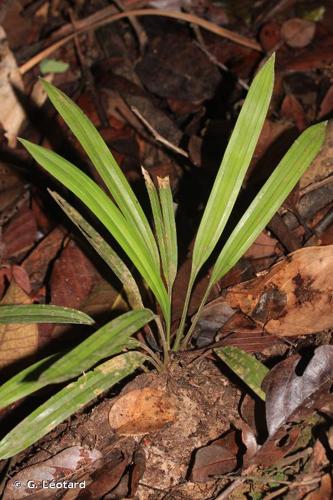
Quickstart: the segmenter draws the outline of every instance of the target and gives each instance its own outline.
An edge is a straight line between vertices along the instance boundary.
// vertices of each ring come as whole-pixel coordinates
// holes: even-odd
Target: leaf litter
[[[175,359],[168,375],[142,374],[122,389],[116,399],[104,400],[75,416],[73,424],[60,425],[34,449],[15,460],[10,472],[13,477],[6,485],[8,498],[12,497],[12,483],[18,474],[39,474],[65,453],[78,448],[99,458],[84,471],[72,470],[72,478],[86,478],[88,485],[86,494],[98,499],[112,490],[115,498],[137,495],[139,499],[170,498],[214,498],[238,477],[249,477],[239,488],[239,495],[268,495],[280,488],[281,496],[293,491],[297,498],[329,498],[333,490],[328,461],[333,444],[326,426],[332,412],[330,390],[332,371],[330,335],[333,320],[330,306],[332,297],[331,246],[304,248],[285,257],[288,240],[298,242],[298,249],[305,243],[304,228],[286,207],[278,215],[286,226],[284,238],[277,232],[263,234],[237,267],[224,279],[223,292],[214,289],[214,296],[222,295],[205,308],[196,336],[196,350]],[[122,159],[124,171],[134,180],[138,179],[137,166],[141,164],[161,178],[169,171],[174,175],[173,187],[180,199],[184,172],[196,172],[200,189],[187,197],[196,200],[214,171],[214,150],[221,152],[220,136],[208,158],[205,153],[208,128],[228,134],[227,126],[219,120],[226,103],[215,99],[215,87],[228,85],[230,74],[237,84],[230,95],[229,114],[242,98],[238,83],[250,77],[258,64],[260,54],[210,35],[194,41],[183,26],[141,18],[143,30],[148,33],[148,46],[144,56],[138,64],[134,41],[115,25],[107,27],[100,38],[103,48],[102,68],[95,91],[84,91],[82,102],[90,101],[89,115],[98,109],[97,93],[109,97],[108,120],[119,129],[106,127],[103,132]],[[299,130],[330,112],[330,84],[325,69],[332,57],[326,10],[321,21],[303,19],[299,12],[281,5],[278,20],[271,22],[265,8],[258,14],[251,4],[240,22],[233,9],[227,11],[208,2],[205,6],[192,5],[194,14],[202,15],[203,9],[212,22],[222,19],[237,31],[240,24],[261,19],[260,40],[266,50],[277,49],[279,65],[275,100],[284,103],[279,111],[281,118],[268,123],[256,154],[256,162],[266,174],[265,153],[280,140],[294,123]],[[98,315],[114,300],[115,288],[108,290],[73,242],[63,241],[66,231],[58,227],[38,243],[34,233],[27,242],[22,236],[32,224],[22,219],[18,237],[12,231],[20,226],[17,220],[10,224],[25,186],[19,181],[11,198],[4,200],[4,216],[1,220],[11,246],[2,261],[5,265],[22,265],[29,275],[32,290],[27,289],[27,300],[58,300],[63,305],[84,304]],[[129,133],[118,106],[126,101],[140,102],[145,119],[152,123],[164,120],[177,144],[200,142],[200,154],[196,166],[183,164],[169,152],[154,144],[149,134]],[[329,191],[331,173],[330,162],[330,123],[326,147],[300,182],[300,193],[294,205],[312,229],[311,218],[320,210],[328,210],[333,198]],[[220,349],[227,345],[241,348],[255,355],[270,370],[261,389],[266,392],[266,414],[247,384],[234,376],[210,350],[215,341]],[[71,69],[56,76],[56,85],[63,85],[73,90],[79,79],[71,70],[79,66],[72,51],[65,46],[56,58],[69,63]],[[251,402],[254,414],[247,421],[239,407],[244,393]],[[299,356],[305,334],[312,349],[319,345],[310,359]],[[174,61],[161,35],[165,28],[178,56]],[[196,60],[197,77],[187,86],[193,54],[200,54]],[[38,346],[47,345],[50,338],[39,326],[37,333]],[[84,41],[92,59],[101,59],[88,36]],[[198,213],[187,208],[185,214],[186,227],[190,228]],[[36,210],[33,199],[31,218],[42,230],[41,215]],[[14,276],[13,269],[2,273],[5,289]],[[61,17],[61,2],[52,2],[51,14]],[[330,444],[320,450],[316,431]],[[56,226],[52,216],[44,213],[48,228]],[[186,276],[178,284],[174,295],[181,295]],[[45,10],[38,23],[45,26],[49,20]],[[72,285],[83,270],[84,277],[75,289]],[[209,84],[205,86],[200,74],[210,75]],[[112,44],[118,38],[128,40],[115,48]],[[162,69],[151,77],[151,64]],[[73,25],[64,24],[60,29],[66,34]],[[20,47],[17,53],[21,61],[27,59]],[[112,80],[112,99],[106,83]],[[263,484],[259,482],[271,479],[277,482]],[[225,64],[233,73],[220,69]],[[62,498],[68,498],[68,492],[61,491]],[[301,483],[292,490],[292,481]],[[314,449],[313,458],[305,453]],[[318,96],[318,77],[322,92]]]

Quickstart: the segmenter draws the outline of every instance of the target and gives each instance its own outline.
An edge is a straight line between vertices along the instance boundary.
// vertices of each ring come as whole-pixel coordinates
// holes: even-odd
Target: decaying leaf
[[[330,388],[333,382],[333,346],[325,345],[317,348],[312,358],[301,375],[297,372],[302,368],[299,367],[300,357],[299,355],[292,356],[277,364],[269,373],[265,378],[263,384],[265,388],[266,396],[266,415],[267,427],[270,435],[274,434],[280,426],[288,420],[296,410],[301,410],[303,416],[306,412],[310,412],[319,405],[321,405],[324,397],[333,397],[329,395]]]
[[[10,147],[16,147],[16,137],[26,117],[25,113],[15,93],[14,89],[23,92],[24,88],[22,79],[14,56],[10,50],[4,29],[0,25],[0,41],[1,51],[0,74],[0,98],[1,102],[0,115],[0,122],[5,132]]]
[[[37,351],[38,345],[38,326],[35,324],[4,324],[0,326],[0,369],[20,359],[33,354]],[[1,302],[2,305],[19,304],[32,304],[32,300],[30,298],[13,280]]]
[[[112,407],[109,414],[109,421],[111,428],[115,429],[119,434],[130,435],[142,434],[156,431],[164,427],[168,423],[175,421],[177,411],[175,402],[171,396],[167,394],[167,391],[161,388],[146,388],[133,390],[119,398]]]
[[[117,449],[110,453],[107,458],[107,462],[98,470],[92,474],[93,480],[80,496],[91,499],[103,497],[118,484],[129,462],[130,457],[127,453],[123,453],[122,451]]]
[[[80,446],[73,446],[66,449],[49,459],[42,462],[26,467],[19,472],[7,483],[3,498],[5,500],[14,500],[23,498],[36,493],[42,486],[44,480],[47,484],[53,482],[69,479],[74,472],[78,472],[102,457],[102,454],[96,449],[89,450]],[[20,483],[20,487],[16,486]],[[28,485],[35,485],[30,487]]]
[[[286,21],[283,25],[281,29],[281,36],[290,47],[295,48],[302,48],[306,46],[311,42],[313,38],[315,33],[316,27],[315,23],[304,19],[298,18],[293,18]]]
[[[300,190],[316,182],[322,181],[327,178],[333,174],[333,120],[330,120],[327,125],[325,141],[323,146],[319,153],[313,161],[312,163],[300,180]]]
[[[207,446],[200,449],[196,452],[193,467],[191,473],[191,480],[195,482],[205,482],[212,479],[218,475],[226,474],[234,470],[237,465],[237,460],[238,446],[236,442],[236,431],[229,431],[223,438],[216,440]]]
[[[328,246],[303,248],[291,254],[284,260],[273,266],[267,274],[230,288],[223,300],[233,308],[238,308],[258,323],[264,327],[265,331],[273,335],[288,336],[309,334],[325,330],[333,326],[332,302],[333,298],[333,245]]]

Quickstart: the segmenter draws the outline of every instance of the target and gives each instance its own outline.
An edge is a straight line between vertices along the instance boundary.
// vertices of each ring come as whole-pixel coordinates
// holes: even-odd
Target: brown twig
[[[132,106],[130,108],[131,110],[144,125],[149,131],[153,136],[155,140],[166,146],[169,149],[181,155],[186,158],[190,158],[187,152],[183,149],[177,146],[166,139],[166,138],[159,134],[159,132],[146,120],[136,107]]]
[[[140,23],[136,18],[131,16],[128,20],[136,36],[139,43],[140,50],[140,54],[143,54],[145,46],[146,46],[148,39],[146,34]],[[118,8],[121,12],[126,12],[126,8],[121,0],[112,0],[113,2]]]
[[[333,183],[333,175],[331,175],[319,181],[314,182],[307,186],[301,189],[300,190],[300,197],[302,197],[306,194],[312,191],[320,188],[326,185]]]
[[[228,39],[234,42],[257,51],[263,52],[261,46],[254,40],[243,36],[226,29],[199,17],[187,13],[170,11],[159,9],[138,9],[129,11],[106,16],[106,17],[95,22],[91,22],[90,17],[88,23],[83,20],[80,23],[80,28],[68,35],[52,44],[38,53],[29,60],[19,67],[20,73],[24,74],[38,64],[45,58],[70,41],[76,36],[81,33],[97,29],[97,28],[125,18],[147,16],[160,16],[187,22],[193,24],[197,25],[217,35]]]

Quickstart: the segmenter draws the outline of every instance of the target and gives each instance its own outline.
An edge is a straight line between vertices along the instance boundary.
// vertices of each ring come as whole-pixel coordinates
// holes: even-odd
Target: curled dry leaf
[[[19,472],[7,483],[3,498],[3,500],[14,500],[23,498],[35,493],[42,487],[43,481],[49,482],[63,480],[70,478],[72,474],[83,469],[102,457],[102,455],[97,449],[89,450],[80,446],[73,446],[62,451],[51,458],[45,461],[26,467]],[[36,489],[28,488],[28,481],[32,482],[36,485]],[[19,482],[21,487],[16,487]]]
[[[284,260],[273,266],[267,274],[230,288],[223,300],[233,308],[238,308],[258,323],[264,327],[265,331],[273,335],[288,336],[309,334],[325,330],[333,326],[332,302],[333,298],[333,246],[303,248],[291,254]]]
[[[231,472],[236,468],[237,464],[238,445],[236,441],[236,431],[229,431],[223,438],[216,440],[207,446],[197,450],[191,474],[191,480],[195,482],[205,482],[212,479],[217,476]]]
[[[147,388],[133,390],[122,396],[118,399],[112,407],[109,414],[109,420],[110,426],[120,434],[125,435],[130,435],[143,434],[157,431],[164,427],[165,425],[174,421],[176,417],[177,410],[175,400],[162,388]]]
[[[0,73],[0,98],[1,102],[0,115],[0,122],[5,132],[10,147],[15,147],[17,135],[26,117],[25,113],[16,95],[15,90],[22,92],[24,91],[23,82],[14,56],[10,50],[4,29],[0,26],[0,40],[1,50]]]
[[[308,21],[304,19],[297,18],[293,18],[286,21],[283,25],[281,29],[281,36],[288,45],[293,48],[302,48],[307,46],[312,40],[315,34],[316,26],[314,22]]]
[[[38,347],[38,326],[35,324],[2,324],[0,327],[0,368],[7,366],[19,360],[35,353]],[[0,305],[21,304],[32,304],[32,301],[28,295],[17,285],[15,281],[12,281]]]
[[[265,378],[263,384],[266,394],[266,418],[268,431],[270,436],[274,434],[279,428],[283,424],[289,420],[297,410],[297,419],[300,415],[303,417],[316,408],[321,408],[327,399],[332,397],[329,392],[333,381],[333,346],[325,345],[317,348],[312,358],[301,375],[298,375],[300,356],[296,355],[286,359],[275,366]]]

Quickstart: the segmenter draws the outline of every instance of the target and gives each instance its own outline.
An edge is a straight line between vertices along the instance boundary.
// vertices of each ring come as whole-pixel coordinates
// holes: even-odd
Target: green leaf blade
[[[35,410],[21,422],[0,441],[0,459],[10,458],[31,445],[44,436],[53,429],[60,423],[94,399],[100,394],[130,374],[142,365],[146,358],[141,354],[137,352],[129,352],[118,356],[97,367],[93,370],[82,376],[75,382],[68,385]]]
[[[155,317],[154,313],[148,309],[141,309],[125,313],[106,324],[53,364],[41,374],[40,380],[48,384],[61,382],[75,377],[88,370],[101,360],[118,353],[127,346],[129,338],[137,331]]]
[[[76,209],[57,193],[49,190],[49,193],[66,214],[71,221],[75,224],[95,250],[114,273],[122,284],[130,306],[134,309],[140,309],[144,308],[140,292],[132,274],[127,266],[112,248],[88,222],[84,218]]]
[[[164,231],[164,243],[165,247],[167,264],[166,275],[166,279],[167,281],[169,294],[171,295],[172,288],[177,274],[178,258],[178,252],[177,237],[173,199],[170,186],[169,177],[162,178],[158,178],[159,190],[159,194],[162,212]]]
[[[195,277],[204,263],[209,257],[216,245],[220,237],[234,205],[246,172],[252,158],[268,109],[273,89],[274,77],[274,54],[260,70],[254,79],[249,90],[227,147],[204,212],[195,241],[191,276]]]
[[[78,197],[93,213],[110,232],[134,264],[153,292],[160,305],[165,318],[170,318],[170,302],[164,285],[159,274],[159,265],[158,269],[147,252],[138,229],[128,224],[125,218],[118,208],[97,184],[79,169],[71,163],[52,151],[32,143],[21,138],[20,141],[36,161],[48,172]]]
[[[324,122],[312,126],[305,130],[293,144],[282,159],[273,173],[259,192],[237,225],[224,246],[217,260],[213,269],[210,282],[212,285],[222,278],[237,262],[259,235],[271,219],[315,157],[323,144],[325,136],[326,123]]]
[[[23,370],[0,386],[0,409],[4,408],[17,401],[39,390],[47,385],[45,382],[38,380],[38,373],[40,373],[59,357],[59,354],[55,354],[42,359]]]
[[[66,307],[51,305],[34,304],[30,305],[0,305],[0,324],[23,323],[48,323],[71,324],[75,324],[90,325],[94,324],[94,320],[86,314],[78,310]]]
[[[168,269],[167,257],[164,238],[165,227],[164,226],[161,206],[157,190],[152,179],[146,170],[142,168],[142,171],[144,178],[147,191],[150,202],[153,217],[156,234],[161,260],[163,272],[165,277],[167,276],[167,267]]]
[[[269,371],[268,368],[251,355],[236,347],[232,346],[228,346],[214,350],[216,353],[229,368],[245,383],[252,389],[255,394],[265,401],[265,393],[261,388],[262,381]]]
[[[138,201],[127,180],[101,136],[95,127],[89,119],[75,103],[65,94],[44,79],[43,86],[53,105],[76,137],[94,165],[105,183],[127,221],[133,227],[137,227],[142,236],[146,249],[149,253],[156,267],[159,266],[159,260],[156,242],[146,217]]]

